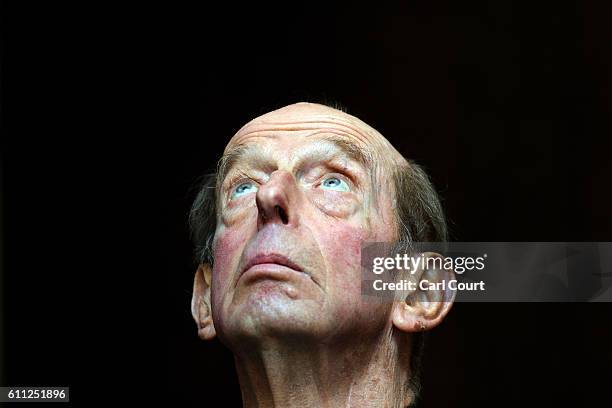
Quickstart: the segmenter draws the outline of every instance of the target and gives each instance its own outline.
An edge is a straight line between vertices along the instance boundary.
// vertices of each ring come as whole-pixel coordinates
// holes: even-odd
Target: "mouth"
[[[241,272],[241,276],[247,273],[259,273],[270,272],[274,273],[293,272],[309,275],[300,266],[284,255],[276,254],[260,254],[250,259]]]

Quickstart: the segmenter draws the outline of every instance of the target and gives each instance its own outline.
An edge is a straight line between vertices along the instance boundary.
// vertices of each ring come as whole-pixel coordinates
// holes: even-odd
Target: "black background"
[[[386,136],[403,154],[425,166],[443,198],[453,241],[610,241],[611,111],[610,6],[601,2],[489,2],[410,1],[365,7],[352,3],[301,3],[293,8],[237,4],[96,5],[3,3],[2,115],[3,239],[3,381],[5,385],[70,385],[72,402],[111,401],[116,398],[171,402],[176,405],[241,406],[231,354],[217,342],[199,342],[188,307],[194,270],[185,218],[198,176],[212,169],[227,140],[244,122],[270,110],[297,101],[338,102]],[[421,407],[459,406],[604,406],[612,362],[612,307],[608,304],[456,304],[447,320],[429,335]]]

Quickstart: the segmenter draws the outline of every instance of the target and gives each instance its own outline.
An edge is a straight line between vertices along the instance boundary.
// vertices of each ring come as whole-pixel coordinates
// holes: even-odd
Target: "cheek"
[[[321,226],[320,230],[327,232],[320,239],[320,245],[324,250],[324,254],[329,274],[328,278],[333,284],[331,289],[347,290],[354,294],[356,288],[360,290],[361,268],[361,246],[365,236],[364,228],[358,226],[348,225],[343,225]]]
[[[369,329],[374,333],[378,333],[387,321],[389,310],[386,304],[364,300],[362,293],[362,281],[363,277],[361,264],[362,246],[364,241],[370,242],[379,235],[365,228],[342,226],[342,227],[327,228],[328,232],[320,241],[322,248],[328,248],[324,254],[328,270],[326,290],[334,318],[337,331],[350,330],[358,327],[360,333],[367,333]]]
[[[216,233],[213,250],[214,258],[214,265],[213,272],[216,276],[218,281],[224,282],[229,279],[239,260],[248,237],[250,233],[248,218],[253,216],[253,209],[254,205],[250,205],[245,199],[235,208],[228,208],[224,209],[220,224]]]
[[[222,225],[217,233],[215,243],[213,248],[214,254],[214,261],[212,281],[212,290],[213,304],[217,304],[223,301],[219,296],[229,293],[229,287],[232,281],[233,273],[237,267],[242,252],[247,240],[247,234],[243,230],[236,228],[227,228]]]

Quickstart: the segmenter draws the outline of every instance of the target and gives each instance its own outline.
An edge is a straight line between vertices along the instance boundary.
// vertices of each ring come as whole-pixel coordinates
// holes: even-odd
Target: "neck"
[[[409,345],[399,344],[402,338],[390,328],[383,335],[369,341],[359,338],[353,342],[342,342],[335,344],[326,344],[297,341],[291,342],[269,339],[248,352],[236,356],[236,363],[244,404],[246,408],[257,407],[404,407],[409,404],[412,397],[407,391],[409,358]]]

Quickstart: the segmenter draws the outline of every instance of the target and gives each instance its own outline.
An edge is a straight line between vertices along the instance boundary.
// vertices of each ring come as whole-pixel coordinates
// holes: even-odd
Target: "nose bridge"
[[[297,218],[298,214],[296,208],[298,201],[298,190],[296,182],[292,174],[285,170],[276,170],[270,176],[269,180],[261,186],[256,195],[256,201],[259,214],[258,221],[258,226],[262,226],[268,223],[278,223],[289,226],[295,226],[297,222]]]

